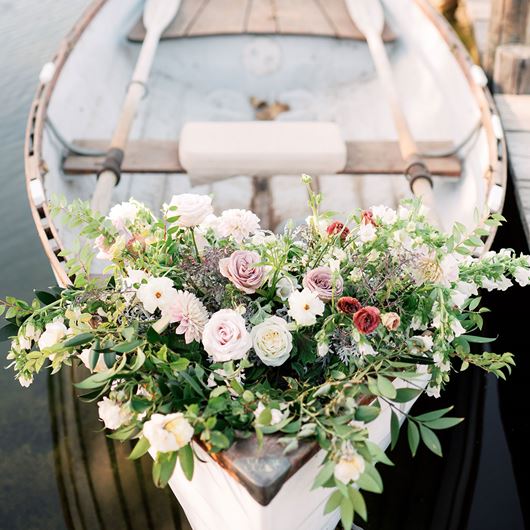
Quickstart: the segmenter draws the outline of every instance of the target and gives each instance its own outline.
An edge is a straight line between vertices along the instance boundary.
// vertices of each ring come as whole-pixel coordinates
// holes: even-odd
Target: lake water
[[[124,450],[106,441],[102,433],[98,433],[93,406],[73,406],[72,391],[66,380],[49,381],[44,374],[28,389],[22,390],[9,371],[0,370],[0,526],[1,530],[120,529],[148,528],[155,530],[187,527],[181,512],[169,493],[155,491],[150,486],[148,463],[138,467],[127,463],[123,457]],[[490,306],[495,308],[497,317],[490,324],[489,334],[503,333],[504,340],[496,348],[516,351],[519,366],[510,382],[499,384],[472,371],[450,387],[449,395],[439,404],[456,403],[458,413],[466,416],[466,424],[442,435],[446,456],[442,461],[422,450],[414,461],[407,453],[406,443],[400,443],[392,456],[398,466],[384,471],[386,488],[384,495],[369,497],[371,519],[367,529],[420,529],[519,530],[524,528],[520,497],[528,512],[529,504],[526,454],[530,434],[525,375],[530,364],[526,334],[528,309],[526,292],[518,289],[508,297],[490,297]],[[10,294],[25,298],[31,297],[32,287],[52,285],[53,278],[35,232],[27,203],[23,174],[23,139],[27,115],[42,64],[50,58],[63,36],[87,4],[88,0],[0,0],[0,227],[0,297]],[[513,201],[508,202],[510,225],[498,235],[502,244],[523,250],[524,244]],[[4,355],[7,346],[2,343],[0,351]]]

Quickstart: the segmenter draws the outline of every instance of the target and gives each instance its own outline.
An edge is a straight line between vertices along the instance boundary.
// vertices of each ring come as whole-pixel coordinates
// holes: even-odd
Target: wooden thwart
[[[390,141],[356,141],[347,143],[347,161],[346,166],[342,173],[350,174],[402,174],[405,166],[398,143]],[[185,172],[180,162],[178,152],[178,142],[167,140],[129,140],[122,167],[122,173],[180,173]],[[63,165],[63,170],[66,174],[73,175],[95,174],[101,167],[104,157],[95,157],[71,155],[65,158]],[[441,158],[430,158],[427,163],[433,175],[448,177],[459,177],[461,173],[461,162],[456,156]],[[109,140],[74,140],[75,144],[81,147],[105,152],[109,144]],[[422,152],[429,151],[435,152],[449,150],[453,143],[445,141],[437,142],[419,142],[419,147]],[[300,173],[305,170],[301,166]]]
[[[244,34],[280,34],[325,36],[345,39],[364,40],[363,36],[350,19],[343,0],[183,0],[179,12],[174,20],[162,35],[162,39],[171,39],[198,36]],[[140,18],[128,35],[129,40],[136,42],[142,41],[145,36],[145,29]],[[393,41],[397,37],[386,25],[382,36],[385,41]]]

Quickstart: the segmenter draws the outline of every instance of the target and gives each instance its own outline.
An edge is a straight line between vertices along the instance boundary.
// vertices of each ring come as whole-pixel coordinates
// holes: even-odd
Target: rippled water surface
[[[71,528],[89,530],[188,528],[177,505],[168,493],[155,492],[150,485],[149,464],[133,465],[123,459],[124,449],[110,443],[99,433],[93,406],[76,404],[68,378],[58,379],[52,384],[42,375],[28,390],[22,390],[14,380],[10,371],[0,370],[0,528],[4,530],[39,530]],[[485,379],[472,372],[453,386],[444,402],[456,403],[458,413],[468,417],[464,425],[443,436],[446,458],[442,461],[423,451],[413,463],[403,442],[392,456],[398,465],[385,471],[386,492],[383,496],[369,498],[371,519],[367,529],[426,529],[519,530],[524,528],[520,498],[527,511],[530,504],[525,469],[530,435],[525,376],[528,372],[527,310],[513,309],[527,302],[528,294],[520,290],[509,297],[492,297],[490,303],[500,315],[490,322],[490,334],[502,333],[505,339],[496,349],[511,349],[516,352],[519,364],[515,377],[507,384],[498,385],[494,379]],[[60,40],[87,4],[88,0],[0,0],[0,272],[0,296],[30,297],[32,286],[49,286],[53,279],[36,234],[27,204],[23,176],[23,139],[26,119],[41,65],[51,57]],[[500,233],[501,242],[522,250],[524,246],[513,205],[509,203],[511,225]],[[6,348],[1,344],[2,358]]]

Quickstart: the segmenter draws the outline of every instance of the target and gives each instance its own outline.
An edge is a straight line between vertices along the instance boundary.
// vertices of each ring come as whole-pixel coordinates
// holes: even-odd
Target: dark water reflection
[[[369,497],[371,519],[366,529],[522,530],[530,507],[525,453],[530,437],[530,422],[524,393],[530,360],[526,335],[528,290],[516,289],[508,296],[489,296],[488,304],[496,311],[488,323],[490,335],[500,334],[502,338],[494,345],[498,351],[510,350],[516,353],[518,366],[507,384],[471,370],[452,384],[448,392],[436,405],[456,404],[456,414],[466,416],[466,422],[455,429],[441,433],[445,457],[441,460],[422,449],[413,461],[403,438],[392,455],[397,467],[384,470],[385,495]],[[150,483],[150,462],[132,463],[125,459],[127,448],[108,441],[98,429],[95,407],[74,400],[69,375],[51,380],[41,376],[29,389],[22,391],[8,371],[0,370],[0,528],[4,530],[119,529],[147,529],[152,530],[188,528],[177,504],[171,494],[155,490]],[[51,285],[52,277],[32,224],[24,190],[22,150],[25,122],[40,68],[52,54],[60,40],[89,0],[0,0],[0,177],[1,181],[0,202],[1,243],[0,262],[0,297],[8,293],[27,298],[31,296],[31,287]],[[511,197],[506,208],[511,223],[499,233],[498,244],[525,251],[524,240]],[[418,410],[433,404],[422,399],[417,406]],[[6,346],[1,344],[0,355],[4,355]]]

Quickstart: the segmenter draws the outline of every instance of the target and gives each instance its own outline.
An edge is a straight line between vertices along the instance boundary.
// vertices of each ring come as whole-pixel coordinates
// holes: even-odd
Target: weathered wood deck
[[[512,180],[519,210],[527,241],[530,245],[530,95],[495,94],[495,99],[501,118],[505,132],[508,152],[510,176]],[[492,0],[466,0],[466,6],[474,28],[475,36],[481,57],[485,55],[488,42],[488,35],[492,10]]]

